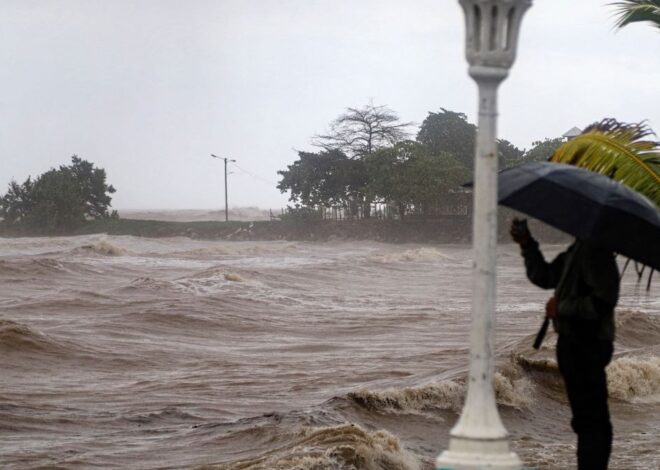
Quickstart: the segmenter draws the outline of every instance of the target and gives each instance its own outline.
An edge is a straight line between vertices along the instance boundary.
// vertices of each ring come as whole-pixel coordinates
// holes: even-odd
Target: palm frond
[[[604,119],[603,121],[590,125],[578,136],[563,144],[549,159],[551,161],[570,164],[604,174],[628,186],[644,195],[660,207],[660,143],[646,138],[655,134],[645,123],[629,124],[619,122],[614,119]]]
[[[623,0],[611,4],[617,8],[616,28],[622,28],[629,24],[637,22],[652,22],[656,27],[660,28],[660,0]]]

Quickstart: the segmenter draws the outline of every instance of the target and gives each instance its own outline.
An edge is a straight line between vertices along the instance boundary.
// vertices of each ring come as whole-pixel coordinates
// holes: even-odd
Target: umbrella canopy
[[[501,171],[498,177],[498,199],[501,204],[529,215],[578,238],[591,240],[660,271],[660,209],[639,193],[601,174],[570,165],[546,162],[524,164]]]

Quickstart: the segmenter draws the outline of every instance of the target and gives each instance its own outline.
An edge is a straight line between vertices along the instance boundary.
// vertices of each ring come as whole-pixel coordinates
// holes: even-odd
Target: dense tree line
[[[115,192],[114,187],[106,183],[106,173],[104,169],[97,168],[91,163],[73,155],[71,165],[52,169],[33,179],[29,177],[21,184],[13,180],[10,183],[7,193],[0,198],[0,216],[4,225],[26,229],[42,233],[65,233],[82,225],[86,220],[110,217],[116,217],[116,212],[111,213],[107,212],[111,202],[110,194]]]
[[[446,191],[455,187],[473,171],[476,126],[468,122],[464,114],[442,109],[438,113],[430,112],[419,129],[415,141],[407,140],[410,123],[402,123],[395,112],[385,107],[371,104],[361,109],[350,108],[331,124],[329,133],[314,138],[314,143],[322,149],[319,153],[299,152],[299,159],[279,174],[283,177],[277,187],[283,192],[290,191],[290,201],[308,208],[339,205],[349,207],[373,201],[399,206],[402,217],[407,205],[422,207],[438,202]],[[519,149],[505,139],[498,140],[498,159],[501,168],[526,162],[548,160],[573,164],[595,171],[603,171],[641,192],[657,203],[658,199],[658,143],[645,140],[650,130],[644,123],[626,124],[609,118],[588,127],[580,136],[564,146],[562,138],[549,138],[532,143],[532,148],[526,151]],[[616,28],[622,28],[634,23],[643,22],[660,27],[660,2],[656,0],[623,0],[614,4],[617,9]]]
[[[332,123],[327,133],[314,136],[311,143],[321,150],[317,152],[299,151],[297,160],[285,170],[277,172],[281,177],[277,187],[282,192],[290,192],[290,200],[299,207],[345,207],[356,213],[360,207],[365,217],[369,217],[371,204],[377,202],[396,207],[402,219],[410,207],[425,215],[431,207],[441,205],[444,196],[472,178],[476,132],[476,126],[468,122],[465,114],[442,109],[438,112],[430,112],[421,125],[414,140],[410,138],[412,124],[401,121],[394,111],[386,107],[370,104],[362,108],[349,108]],[[559,138],[535,142],[532,149],[525,152],[504,139],[498,140],[498,157],[501,168],[529,161],[547,160],[563,141]]]

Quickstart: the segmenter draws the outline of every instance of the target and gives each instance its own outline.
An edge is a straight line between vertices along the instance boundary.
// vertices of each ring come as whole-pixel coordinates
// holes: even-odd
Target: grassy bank
[[[353,240],[371,240],[395,243],[413,242],[420,243],[471,243],[471,220],[467,217],[448,217],[441,220],[430,220],[425,222],[417,219],[400,220],[380,220],[376,219],[335,221],[331,220],[303,220],[236,222],[202,221],[188,222],[124,219],[113,219],[92,221],[67,235],[79,235],[101,233],[147,237],[175,237],[180,236],[198,239],[249,240],[291,240],[314,241]],[[530,226],[533,234],[543,242],[566,242],[569,238],[560,232],[535,221],[530,221]],[[499,232],[498,237],[503,242],[509,241],[508,230],[513,213],[509,211],[500,214]],[[0,236],[11,237],[44,235],[35,232],[0,226]]]
[[[345,220],[341,221],[325,220],[296,220],[278,221],[228,222],[211,221],[201,222],[172,222],[124,219],[109,221],[92,221],[75,234],[105,233],[116,235],[128,235],[150,237],[164,237],[183,236],[200,239],[253,240],[293,240],[316,241],[345,240],[374,240],[388,242],[427,242],[464,243],[469,241],[469,224],[462,220],[458,222],[454,221],[434,222],[383,220]]]

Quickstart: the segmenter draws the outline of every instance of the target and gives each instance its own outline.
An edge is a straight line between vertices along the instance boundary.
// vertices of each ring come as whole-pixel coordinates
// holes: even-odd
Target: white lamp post
[[[493,384],[494,368],[493,339],[497,235],[497,147],[496,143],[497,87],[506,78],[515,58],[518,35],[523,14],[531,5],[531,0],[459,0],[466,16],[466,54],[469,65],[469,74],[477,83],[479,91],[479,108],[478,133],[476,146],[473,223],[473,308],[470,344],[470,364],[467,396],[460,418],[451,432],[449,448],[437,457],[436,469],[474,470],[479,469],[521,469],[521,463],[517,455],[509,450],[508,435],[500,419],[497,409]]]

